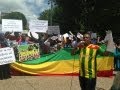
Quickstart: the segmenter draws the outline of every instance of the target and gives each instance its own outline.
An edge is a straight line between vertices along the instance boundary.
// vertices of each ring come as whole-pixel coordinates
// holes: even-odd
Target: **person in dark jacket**
[[[0,65],[0,80],[11,78],[10,69],[10,64],[3,64],[5,65]],[[4,33],[0,33],[0,48],[10,47],[9,46],[9,45],[6,39],[5,38]]]

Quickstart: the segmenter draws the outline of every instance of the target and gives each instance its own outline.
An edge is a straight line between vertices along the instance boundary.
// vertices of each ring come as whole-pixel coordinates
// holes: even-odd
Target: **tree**
[[[106,30],[111,29],[113,32],[119,30],[120,26],[120,1],[118,0],[48,0],[54,2],[55,5],[56,3],[56,7],[53,9],[52,14],[52,21],[54,24],[58,23],[56,24],[60,25],[61,32],[64,33],[70,31],[75,32],[79,32],[80,30],[89,31],[89,30],[92,31],[103,33],[105,33]],[[39,16],[45,16],[50,23],[50,17],[49,19],[50,13],[51,11],[49,10],[44,12],[46,13],[47,11],[47,17],[44,13]]]
[[[62,17],[59,17],[59,19],[63,20],[64,24],[59,24],[63,27],[62,28],[69,30],[74,31],[77,30],[78,32],[80,28],[81,30],[81,23],[84,27],[85,31],[90,30],[96,31],[98,32],[102,32],[106,30],[111,29],[114,31],[115,28],[114,28],[117,23],[119,27],[120,22],[119,24],[120,18],[120,1],[118,0],[54,0],[54,1],[58,6],[62,8]]]
[[[49,9],[47,10],[46,10],[40,13],[40,14],[38,18],[40,21],[40,19],[43,20],[49,20],[49,15],[50,9]]]
[[[57,6],[56,6],[52,8],[52,12],[51,9],[46,10],[40,13],[39,17],[37,18],[40,20],[48,20],[49,25],[51,25],[51,21],[52,23],[52,25],[58,25],[60,24],[58,23],[62,21],[58,18],[60,18],[61,8]],[[52,17],[52,21],[51,20]],[[51,17],[51,15],[52,15],[52,16]]]
[[[82,25],[83,26],[85,27],[85,19],[86,21],[85,15],[83,9],[84,8],[83,5],[84,7],[82,0],[74,0],[76,1],[72,0],[56,0],[55,2],[58,6],[59,7],[63,8],[62,9],[61,16],[63,17],[59,17],[59,20],[62,20],[62,24],[61,22],[60,25],[64,33],[65,32],[72,31],[73,32],[80,31]]]

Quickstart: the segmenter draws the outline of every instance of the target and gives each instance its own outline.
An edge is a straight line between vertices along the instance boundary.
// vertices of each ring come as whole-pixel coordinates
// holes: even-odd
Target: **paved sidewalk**
[[[12,76],[12,78],[4,80],[0,80],[0,90],[81,90],[79,86],[79,84],[78,77],[76,76],[71,77],[73,76]],[[102,78],[98,77],[97,82],[97,88],[104,88],[104,90],[109,90],[112,84],[114,78],[113,77],[109,78],[105,77],[107,78]]]

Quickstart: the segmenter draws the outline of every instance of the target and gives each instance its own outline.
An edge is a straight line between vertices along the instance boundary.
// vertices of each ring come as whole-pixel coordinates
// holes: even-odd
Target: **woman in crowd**
[[[117,39],[115,42],[115,46],[116,46],[114,54],[114,62],[115,60],[114,65],[115,71],[120,71],[120,39]]]
[[[10,69],[10,64],[3,64],[5,65],[0,65],[0,80],[11,78]],[[4,34],[2,33],[0,33],[0,48],[8,47],[9,45],[6,39],[5,38]]]

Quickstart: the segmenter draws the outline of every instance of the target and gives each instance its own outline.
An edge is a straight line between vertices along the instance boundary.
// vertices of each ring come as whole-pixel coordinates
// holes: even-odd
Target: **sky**
[[[0,0],[0,11],[3,12],[12,12],[17,11],[23,13],[26,17],[28,19],[34,19],[35,18],[36,19],[41,12],[51,7],[50,6],[49,4],[48,6],[48,0]]]

